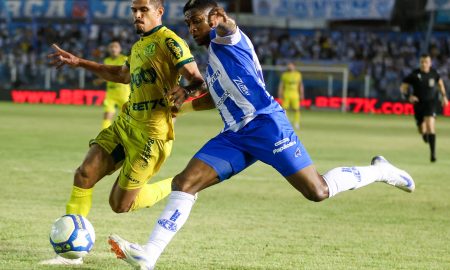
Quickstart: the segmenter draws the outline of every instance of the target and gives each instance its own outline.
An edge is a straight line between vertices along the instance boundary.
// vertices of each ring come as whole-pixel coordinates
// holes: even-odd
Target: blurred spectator
[[[403,77],[417,67],[422,37],[419,33],[340,31],[324,30],[320,31],[304,30],[287,30],[260,28],[247,28],[246,31],[254,43],[256,51],[263,65],[283,65],[290,62],[333,64],[348,64],[351,78],[362,80],[367,73],[372,78],[372,96],[384,99],[396,99],[400,97],[398,88]],[[42,24],[38,25],[30,24],[25,27],[21,25],[11,25],[7,27],[5,23],[0,23],[0,80],[8,82],[2,86],[8,87],[12,76],[16,78],[13,87],[43,89],[46,75],[48,49],[53,42],[64,40],[60,47],[77,53],[83,57],[98,61],[106,56],[106,45],[113,39],[120,39],[125,55],[131,50],[131,46],[138,37],[129,25],[109,24]],[[444,33],[435,33],[430,42],[430,53],[436,68],[442,76],[446,85],[450,82],[448,69],[450,49],[450,37]],[[79,70],[64,69],[51,72],[52,87],[79,87]],[[206,63],[205,54],[196,52],[204,49],[196,46],[192,40],[187,40],[202,71]],[[169,26],[182,37],[188,37],[187,29],[183,24]],[[96,78],[90,73],[86,73],[85,87],[94,87],[91,82]]]

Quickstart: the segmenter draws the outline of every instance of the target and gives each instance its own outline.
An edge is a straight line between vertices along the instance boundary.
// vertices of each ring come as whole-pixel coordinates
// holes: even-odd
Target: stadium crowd
[[[290,30],[282,31],[276,29],[247,28],[246,31],[254,43],[262,65],[283,65],[290,60],[300,64],[335,64],[346,63],[349,68],[352,80],[362,80],[367,73],[371,78],[371,96],[394,100],[401,98],[398,89],[403,77],[417,67],[421,44],[424,40],[423,33],[412,33],[312,30]],[[80,53],[78,55],[100,62],[106,55],[106,45],[113,39],[119,39],[126,54],[137,37],[130,25],[111,25],[101,24],[84,25],[74,24],[28,25],[24,27],[7,28],[3,22],[0,27],[0,78],[4,83],[0,87],[11,88],[43,88],[49,49],[53,42],[64,40],[61,48]],[[433,33],[430,44],[430,51],[435,67],[449,86],[450,37],[442,33]],[[52,89],[69,85],[79,85],[79,71],[65,69],[51,72]],[[192,41],[187,40],[201,66],[206,63],[205,54],[195,52],[204,49],[196,47]],[[184,38],[189,37],[185,25],[172,25],[171,28]],[[86,87],[94,87],[91,83],[95,76],[86,72]],[[13,83],[10,78],[15,78]]]

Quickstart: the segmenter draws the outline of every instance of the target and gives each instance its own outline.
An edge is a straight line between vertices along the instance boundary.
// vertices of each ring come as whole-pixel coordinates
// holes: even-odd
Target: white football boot
[[[397,168],[390,163],[382,156],[376,156],[372,158],[371,165],[378,166],[382,170],[383,176],[380,181],[394,186],[407,192],[413,192],[415,188],[415,184],[413,178],[405,171]]]
[[[39,262],[40,265],[79,265],[83,264],[83,260],[82,258],[74,259],[69,259],[56,255],[56,257],[52,259],[44,260]]]
[[[143,247],[137,244],[129,242],[114,234],[109,236],[108,242],[111,247],[111,251],[115,253],[117,258],[125,261],[132,266],[137,270],[153,270],[155,265],[152,265],[150,261],[146,252]]]

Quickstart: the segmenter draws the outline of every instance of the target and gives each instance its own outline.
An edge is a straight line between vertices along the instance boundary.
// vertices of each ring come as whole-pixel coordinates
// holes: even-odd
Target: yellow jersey
[[[284,94],[298,93],[299,89],[299,86],[302,81],[302,74],[298,71],[287,71],[282,74],[281,78],[281,82],[283,83]]]
[[[146,33],[132,47],[131,54],[126,64],[130,68],[131,82],[131,93],[125,117],[131,124],[137,126],[145,131],[149,137],[162,140],[170,140],[174,139],[174,130],[171,112],[171,106],[165,94],[171,89],[178,84],[181,78],[178,69],[186,64],[195,61],[186,42],[172,31],[164,26],[161,25]]]
[[[128,96],[129,90],[130,92],[130,88],[129,84],[125,84],[108,81],[106,83],[106,90],[109,91],[113,91],[117,90],[122,91]],[[104,64],[109,65],[116,65],[120,66],[124,65],[127,60],[127,56],[120,54],[115,58],[109,57],[108,57],[104,59]]]

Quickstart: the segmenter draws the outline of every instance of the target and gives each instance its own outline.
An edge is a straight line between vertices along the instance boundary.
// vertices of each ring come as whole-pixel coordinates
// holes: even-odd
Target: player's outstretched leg
[[[390,163],[382,156],[376,156],[371,160],[371,165],[380,167],[383,174],[380,181],[394,186],[407,192],[413,192],[415,188],[415,184],[412,177],[405,171],[397,168]]]
[[[147,253],[143,247],[137,244],[129,242],[115,234],[109,236],[108,242],[111,247],[111,251],[115,253],[118,259],[121,259],[125,261],[129,264],[137,269],[144,270],[151,270],[155,267],[153,265],[147,257],[148,257]]]
[[[397,168],[391,164],[383,156],[377,156],[372,159],[371,166],[338,167],[331,170],[322,175],[318,174],[313,164],[304,168],[292,175],[285,177],[289,182],[309,200],[318,202],[331,197],[348,190],[354,190],[366,186],[375,182],[383,182],[394,186],[411,193],[415,187],[412,177],[406,172]]]

